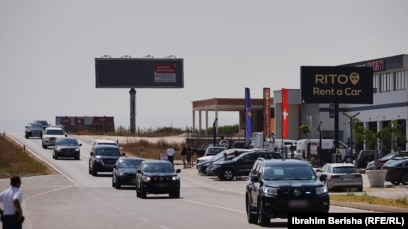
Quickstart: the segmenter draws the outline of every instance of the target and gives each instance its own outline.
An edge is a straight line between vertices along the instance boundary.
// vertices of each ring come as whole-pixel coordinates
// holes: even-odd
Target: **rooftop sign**
[[[345,67],[309,66],[301,66],[301,89],[302,103],[332,103],[355,104],[373,104],[373,67]]]

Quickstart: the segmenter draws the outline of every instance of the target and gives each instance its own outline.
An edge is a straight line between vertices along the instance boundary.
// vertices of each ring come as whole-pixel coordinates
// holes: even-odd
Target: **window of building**
[[[379,75],[377,74],[373,76],[373,93],[377,93],[379,88],[379,85],[378,87],[379,83],[378,84],[379,80]]]
[[[408,73],[407,71],[398,71],[394,73],[394,81],[395,87],[394,85],[395,90],[405,90],[407,88],[407,84],[408,80],[407,81]]]
[[[392,85],[393,87],[392,81],[392,77],[391,73],[385,73],[380,75],[380,92],[386,92],[391,91],[393,90]]]

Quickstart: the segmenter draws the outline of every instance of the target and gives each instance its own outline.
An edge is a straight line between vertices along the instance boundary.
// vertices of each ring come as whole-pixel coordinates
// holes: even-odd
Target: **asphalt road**
[[[246,228],[259,228],[258,225],[249,224],[246,219],[244,202],[245,180],[227,182],[211,177],[199,175],[196,169],[182,169],[181,176],[182,186],[180,199],[170,199],[164,195],[150,196],[146,199],[137,198],[134,187],[117,190],[111,187],[111,175],[108,173],[95,177],[88,174],[88,164],[90,142],[86,140],[81,140],[82,146],[81,160],[53,160],[51,154],[51,149],[42,149],[40,139],[25,139],[22,134],[12,136],[24,144],[27,150],[32,150],[40,158],[54,167],[60,173],[55,175],[28,177],[23,178],[22,188],[23,192],[23,207],[26,218],[23,228],[76,228],[143,228],[222,228],[231,227],[235,229]],[[356,207],[350,206],[342,207],[333,203],[330,212],[371,212],[376,209],[360,210]],[[287,228],[287,219],[273,219],[271,227]],[[8,179],[1,179],[0,184],[1,191],[9,186]],[[384,188],[388,194],[393,188]],[[378,212],[384,212],[380,208]]]

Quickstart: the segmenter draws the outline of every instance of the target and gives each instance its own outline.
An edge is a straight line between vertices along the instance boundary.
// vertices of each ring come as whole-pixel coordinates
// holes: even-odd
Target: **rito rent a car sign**
[[[355,104],[373,104],[373,69],[370,67],[352,67],[340,66],[336,67],[318,66],[301,66],[301,89],[302,103],[332,103]]]

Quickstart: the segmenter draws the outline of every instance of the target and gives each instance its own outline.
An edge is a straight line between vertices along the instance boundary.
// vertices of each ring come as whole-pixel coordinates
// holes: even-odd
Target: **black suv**
[[[40,123],[28,123],[25,127],[25,138],[27,139],[31,137],[37,137],[42,138],[43,127],[42,126]]]
[[[136,196],[142,198],[146,198],[146,194],[169,194],[169,198],[180,198],[180,178],[177,173],[181,172],[180,168],[175,170],[172,163],[168,161],[160,160],[147,160],[142,162],[136,173]]]
[[[93,147],[90,153],[89,164],[89,174],[96,176],[98,172],[112,172],[114,168],[114,166],[116,162],[121,156],[125,156],[125,152],[123,154],[118,146],[110,145],[98,145],[94,147]]]
[[[281,159],[282,157],[280,153],[261,150],[254,150],[254,151],[243,153],[236,157],[230,160],[218,160],[212,164],[211,173],[217,176],[222,180],[232,180],[236,177],[244,176],[248,176],[249,173],[254,163],[259,157],[267,159]]]
[[[327,175],[322,176],[318,179],[314,170],[307,162],[293,159],[283,160],[270,160],[258,159],[254,164],[249,175],[246,186],[246,206],[247,218],[249,223],[258,223],[262,226],[269,226],[271,218],[287,218],[289,213],[309,212],[324,213],[328,213],[330,206],[330,199],[327,187],[322,183],[327,179]]]

